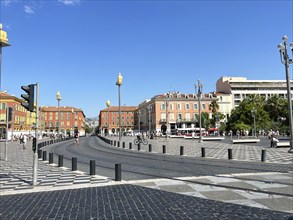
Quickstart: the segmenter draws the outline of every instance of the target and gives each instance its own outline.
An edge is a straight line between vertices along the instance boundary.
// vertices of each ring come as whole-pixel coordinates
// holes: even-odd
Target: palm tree
[[[210,103],[209,108],[209,110],[211,110],[213,114],[217,112],[219,109],[219,105],[216,100],[214,100]]]

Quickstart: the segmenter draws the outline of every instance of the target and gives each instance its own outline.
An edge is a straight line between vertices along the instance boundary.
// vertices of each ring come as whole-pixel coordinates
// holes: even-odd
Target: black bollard
[[[122,145],[123,148],[125,148],[125,142],[123,142]]]
[[[166,145],[162,145],[162,150],[164,155],[166,152]]]
[[[266,158],[266,150],[262,150],[261,158],[261,162],[265,162]]]
[[[49,153],[49,164],[53,164],[53,153]]]
[[[139,142],[138,144],[138,151],[142,150],[141,149],[141,146]]]
[[[229,160],[232,159],[232,149],[228,149],[228,158]]]
[[[205,157],[205,147],[202,147],[201,149],[201,153],[202,157]]]
[[[58,167],[63,167],[63,155],[59,155],[58,160]]]
[[[74,157],[72,159],[72,171],[76,171],[77,169],[77,159],[78,158]]]
[[[121,164],[115,164],[115,181],[121,181]]]
[[[129,143],[129,149],[132,149],[132,143]]]
[[[117,147],[120,147],[120,141],[117,141]]]
[[[47,152],[45,151],[43,151],[43,161],[46,161],[47,159]]]
[[[90,160],[90,175],[95,175],[96,174],[95,167],[95,160]]]
[[[184,155],[184,147],[182,146],[180,146],[180,155]]]
[[[38,159],[41,159],[42,157],[42,150],[40,148],[38,151]]]
[[[114,142],[114,146],[116,146],[116,139]]]
[[[152,146],[153,145],[149,144],[149,152],[152,152]]]

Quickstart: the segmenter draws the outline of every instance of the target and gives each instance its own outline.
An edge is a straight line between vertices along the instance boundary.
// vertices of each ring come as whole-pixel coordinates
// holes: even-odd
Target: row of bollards
[[[121,164],[115,164],[115,181],[121,181],[122,177],[122,173]],[[90,160],[90,175],[96,175],[96,164],[95,160]],[[77,171],[77,157],[72,157],[71,162],[72,160],[72,171]],[[63,155],[59,155],[58,158],[58,167],[63,167]],[[54,155],[53,153],[49,153],[49,164],[53,164]],[[47,151],[42,151],[42,159],[43,161],[47,161]]]
[[[261,155],[261,162],[265,162],[266,158],[266,150],[262,150]],[[120,146],[120,142],[115,140],[112,140],[108,142],[110,143],[108,144],[116,146],[116,142],[118,148]],[[231,160],[233,159],[232,149],[230,147],[228,150],[228,159]],[[206,157],[206,154],[205,147],[202,147],[201,150],[201,157]],[[167,153],[167,150],[166,145],[162,145],[162,153],[165,154]],[[179,154],[182,155],[184,155],[184,146],[180,146],[180,150]],[[153,145],[149,144],[148,149],[149,152],[152,152],[152,146]],[[141,151],[141,144],[138,144],[137,147],[138,151]],[[132,149],[132,143],[129,143],[129,149]],[[122,147],[125,148],[125,142],[122,142]]]

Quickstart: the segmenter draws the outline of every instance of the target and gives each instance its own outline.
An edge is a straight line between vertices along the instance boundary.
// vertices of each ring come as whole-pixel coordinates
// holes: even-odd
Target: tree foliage
[[[277,96],[273,96],[266,100],[262,96],[254,94],[244,99],[236,108],[232,110],[231,115],[228,121],[226,129],[227,131],[231,130],[235,132],[235,131],[240,130],[246,130],[251,131],[254,127],[254,122],[253,111],[255,108],[255,116],[256,126],[257,130],[262,130],[267,131],[271,129],[280,130],[281,128],[286,129],[286,124],[288,124],[288,120],[286,117],[288,114],[288,104],[286,100]]]

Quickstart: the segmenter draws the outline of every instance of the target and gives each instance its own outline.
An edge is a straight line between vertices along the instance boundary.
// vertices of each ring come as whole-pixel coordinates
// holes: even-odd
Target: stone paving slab
[[[275,211],[263,208],[259,208],[217,201],[169,192],[138,186],[126,184],[110,186],[82,188],[33,193],[1,196],[0,205],[0,215],[2,219],[13,219],[17,220],[28,219],[72,219],[76,220],[87,219],[160,219],[170,220],[191,219],[253,219],[276,219],[280,220],[292,218],[292,213]],[[288,201],[282,200],[281,205],[285,206]],[[272,204],[262,201],[267,206]],[[275,203],[280,204],[280,200]],[[237,195],[235,199],[240,198]]]
[[[245,205],[255,207],[293,213],[293,174],[291,173],[292,180],[291,183],[281,184],[272,182],[273,180],[269,182],[265,181],[261,178],[256,178],[259,177],[269,179],[275,175],[282,179],[282,178],[287,179],[286,175],[282,176],[282,173],[275,173],[259,173],[235,174],[225,178],[221,176],[212,176],[180,178],[178,180],[160,179],[133,181],[127,181],[130,183],[155,189],[160,189],[165,191],[174,192],[191,196],[232,203]],[[249,180],[252,176],[255,177],[253,181]],[[241,179],[237,179],[237,175],[241,177]],[[281,195],[277,194],[281,192]],[[283,203],[287,203],[284,206]]]
[[[247,206],[256,207],[267,210],[272,210],[292,213],[293,201],[292,197],[293,181],[292,173],[281,173],[275,172],[267,173],[253,173],[210,176],[192,177],[168,179],[159,179],[135,181],[129,181],[115,182],[109,178],[97,175],[91,176],[83,172],[77,171],[72,171],[66,168],[60,168],[41,160],[38,161],[38,186],[32,186],[32,152],[26,149],[22,149],[17,145],[9,147],[9,159],[6,161],[0,160],[0,191],[1,200],[7,196],[12,195],[33,194],[43,192],[71,190],[83,190],[80,188],[90,188],[98,186],[102,187],[109,187],[115,191],[116,185],[125,184],[130,184],[155,189],[159,189],[163,192],[170,192],[189,196],[191,201],[193,198],[201,198],[221,201],[226,203],[241,204]],[[142,214],[138,211],[135,215],[125,216],[118,213],[116,217],[121,216],[135,219]],[[163,219],[167,216],[171,218],[178,217],[177,214],[173,216],[168,216],[168,213],[163,212]],[[20,216],[16,215],[14,219],[21,219],[28,214],[22,213]],[[146,189],[138,187],[136,193],[139,194]],[[0,159],[4,155],[0,145]],[[50,214],[48,216],[44,215],[44,219],[49,218]],[[103,216],[109,219],[114,216]],[[55,218],[62,219],[60,215]],[[1,215],[4,216],[11,216],[9,214]],[[150,206],[146,202],[145,206]],[[108,185],[114,185],[112,188]],[[38,212],[43,213],[40,209]],[[244,188],[240,190],[236,188]],[[252,191],[259,190],[259,192]]]
[[[198,141],[194,140],[175,139],[169,138],[168,139],[160,138],[161,139],[148,140],[149,144],[152,144],[152,153],[163,153],[163,145],[167,146],[166,147],[166,153],[172,155],[180,155],[180,146],[184,146],[184,155],[194,157],[201,157],[201,148],[204,147],[205,149],[205,158],[224,159],[228,159],[228,149],[232,149],[232,156],[233,160],[252,161],[261,161],[261,156],[262,150],[266,150],[266,162],[272,163],[287,164],[293,164],[293,154],[288,152],[288,148],[270,148],[267,146],[260,146],[241,144],[236,144],[226,143],[218,141],[206,142],[198,143]],[[126,137],[121,140],[126,143],[125,145],[125,149],[128,149],[129,143],[132,143],[132,149],[137,150],[138,146],[133,144],[135,137]],[[148,152],[148,145],[141,145],[141,151]],[[108,137],[112,140],[118,141],[118,137],[113,136]]]

